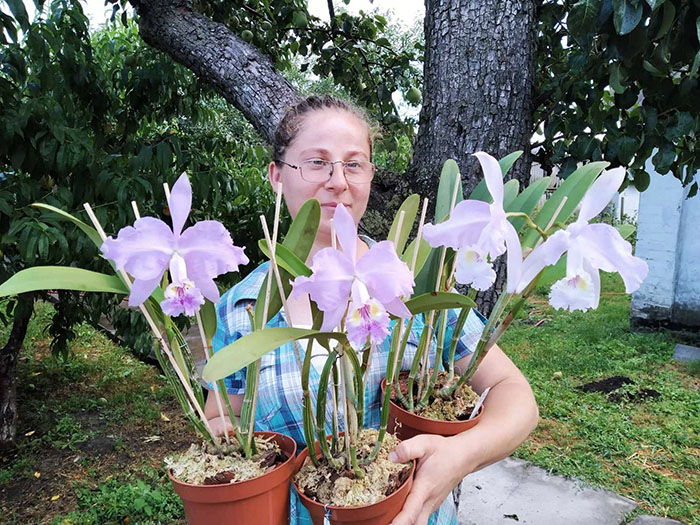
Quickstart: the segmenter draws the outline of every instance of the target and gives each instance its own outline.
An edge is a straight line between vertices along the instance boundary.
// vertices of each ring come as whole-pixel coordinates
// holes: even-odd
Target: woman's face
[[[371,161],[367,124],[351,113],[343,110],[331,109],[324,109],[308,113],[303,119],[299,132],[287,149],[282,160],[296,166],[309,159],[321,159],[331,161],[344,160]],[[321,203],[321,218],[317,240],[326,245],[330,244],[330,223],[337,204],[342,203],[349,211],[357,224],[365,212],[369,196],[371,183],[357,184],[348,184],[341,164],[333,164],[333,175],[325,182],[317,183],[308,182],[301,178],[300,171],[283,164],[278,165],[273,162],[269,166],[269,177],[274,189],[281,180],[283,184],[283,195],[291,216],[295,217],[298,211],[306,200],[314,198]]]

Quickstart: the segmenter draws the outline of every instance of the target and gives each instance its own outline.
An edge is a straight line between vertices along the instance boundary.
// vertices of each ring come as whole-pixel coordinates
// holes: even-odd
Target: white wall
[[[649,266],[649,275],[637,292],[633,294],[631,315],[633,325],[668,325],[681,328],[700,329],[700,197],[686,198],[689,187],[683,188],[679,180],[670,174],[662,176],[655,172],[649,159],[646,168],[651,177],[650,187],[640,195],[637,236],[636,255],[646,260]]]

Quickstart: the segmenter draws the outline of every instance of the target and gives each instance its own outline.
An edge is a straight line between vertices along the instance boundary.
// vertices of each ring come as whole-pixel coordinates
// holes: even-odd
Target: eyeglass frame
[[[294,169],[298,169],[303,180],[312,184],[320,184],[321,182],[325,183],[332,178],[334,170],[334,165],[340,163],[343,169],[343,174],[349,184],[366,184],[371,183],[376,172],[376,168],[375,164],[369,161],[354,160],[348,161],[339,160],[333,161],[328,161],[324,159],[317,159],[330,164],[330,171],[328,174],[328,179],[325,181],[310,181],[304,178],[301,166],[294,165],[280,159],[277,159],[273,162],[282,164]],[[366,162],[372,166],[372,176],[367,182],[352,182],[349,180],[345,171],[346,167],[349,162]],[[317,160],[315,159],[307,159],[310,160]]]

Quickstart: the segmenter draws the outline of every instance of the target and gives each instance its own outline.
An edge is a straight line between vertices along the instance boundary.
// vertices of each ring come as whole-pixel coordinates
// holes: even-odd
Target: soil
[[[430,419],[445,421],[465,421],[469,418],[479,398],[479,397],[466,382],[453,394],[451,398],[445,399],[433,396],[429,400],[428,406],[417,414]],[[448,379],[449,375],[443,371],[439,371],[434,393],[448,386]],[[408,372],[402,372],[399,377],[399,388],[406,397],[408,389]],[[401,404],[397,397],[396,392],[392,392],[392,401],[400,406]],[[415,397],[417,393],[417,382],[414,382],[414,403],[418,403]]]
[[[411,463],[401,464],[389,461],[388,455],[398,444],[397,438],[390,434],[386,434],[381,448],[374,461],[366,465],[362,465],[362,460],[368,457],[374,448],[379,432],[374,429],[365,429],[361,431],[357,447],[358,459],[365,476],[359,479],[352,470],[337,470],[326,464],[315,467],[308,456],[294,479],[299,489],[308,497],[325,505],[344,506],[370,505],[377,502],[396,491],[406,480],[411,470]]]
[[[201,485],[209,485],[240,482],[257,477],[271,470],[288,459],[281,451],[278,444],[270,439],[256,437],[255,442],[258,453],[248,460],[243,454],[243,450],[235,439],[229,445],[222,441],[219,453],[212,443],[193,444],[183,453],[165,458],[166,467],[172,469],[174,477],[183,482]]]
[[[625,385],[634,385],[634,381],[628,377],[619,375],[582,385],[576,388],[586,393],[595,392],[599,392],[607,394],[608,401],[617,403],[626,402],[640,402],[652,399],[657,399],[662,395],[654,389],[643,389],[633,392],[630,391],[616,392]]]

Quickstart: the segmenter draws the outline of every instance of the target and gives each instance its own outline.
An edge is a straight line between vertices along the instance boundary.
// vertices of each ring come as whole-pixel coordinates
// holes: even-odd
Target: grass
[[[669,361],[680,336],[669,333],[634,333],[629,329],[629,301],[619,277],[604,275],[602,304],[595,312],[558,313],[549,307],[544,296],[536,294],[527,307],[502,340],[501,345],[530,380],[540,408],[540,424],[528,441],[517,450],[516,456],[529,460],[555,473],[579,478],[595,486],[611,490],[637,501],[642,512],[679,519],[691,523],[700,523],[700,382],[697,365],[689,366]],[[599,392],[585,393],[578,389],[581,385],[617,375],[628,377],[634,382],[617,390],[620,400],[616,402]],[[644,389],[653,389],[660,394],[658,398],[634,399]]]
[[[514,454],[558,474],[576,477],[597,487],[615,491],[640,503],[639,511],[699,524],[700,480],[700,366],[670,362],[675,342],[688,342],[671,333],[632,333],[629,328],[629,299],[617,278],[604,278],[601,305],[596,312],[570,314],[551,310],[542,294],[536,294],[503,339],[502,346],[530,380],[539,404],[541,419],[537,430]],[[17,448],[0,459],[0,511],[7,523],[99,524],[124,523],[184,523],[182,507],[162,468],[162,458],[171,452],[184,449],[196,437],[188,427],[162,376],[87,326],[80,327],[72,347],[75,357],[66,363],[51,358],[45,329],[53,312],[50,305],[41,304],[33,318],[19,365],[18,386],[20,417]],[[621,374],[634,381],[617,391],[622,401],[612,402],[604,393],[582,393],[579,385]],[[655,389],[659,398],[631,401],[643,389]],[[0,326],[0,345],[7,339],[8,328]]]

